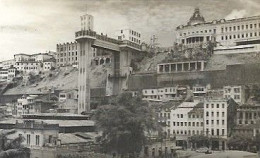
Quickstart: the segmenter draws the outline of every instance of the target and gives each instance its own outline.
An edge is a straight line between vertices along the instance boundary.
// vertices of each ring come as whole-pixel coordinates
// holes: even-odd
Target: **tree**
[[[106,151],[115,151],[123,157],[128,154],[134,155],[139,153],[146,142],[145,132],[151,132],[157,129],[157,124],[154,118],[154,114],[149,106],[147,102],[142,100],[141,97],[133,97],[131,93],[123,93],[116,98],[114,102],[109,105],[100,106],[95,113],[95,117],[96,123],[99,128],[103,133],[101,140],[103,146]]]
[[[0,135],[1,147],[0,145],[1,150],[0,155],[1,158],[29,158],[30,156],[30,149],[28,148],[23,147],[22,143],[24,140],[25,139],[21,136],[18,137],[8,142],[6,141],[7,139],[7,135],[12,134],[16,131],[6,131],[8,132],[1,133]]]
[[[201,135],[194,135],[192,136],[191,136],[189,140],[192,144],[194,149],[201,147],[209,147],[209,144],[210,140],[207,136]]]
[[[250,135],[242,134],[237,134],[233,135],[233,136],[229,138],[227,143],[229,148],[233,149],[246,151],[247,150],[251,147],[252,147],[254,143],[253,139]]]

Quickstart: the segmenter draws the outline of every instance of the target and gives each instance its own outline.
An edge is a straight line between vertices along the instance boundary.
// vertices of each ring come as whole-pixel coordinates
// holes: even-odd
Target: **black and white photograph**
[[[0,158],[260,158],[260,0],[0,0]]]

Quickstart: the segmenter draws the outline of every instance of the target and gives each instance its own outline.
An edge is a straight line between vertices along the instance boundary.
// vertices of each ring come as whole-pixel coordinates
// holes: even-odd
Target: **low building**
[[[14,67],[15,65],[15,60],[13,59],[9,59],[11,60],[7,60],[1,61],[1,65],[0,63],[1,66],[0,67],[4,68],[2,69],[7,69],[11,67]]]
[[[78,90],[76,89],[67,89],[69,90],[64,90],[59,93],[59,102],[62,102],[69,99],[73,99],[77,100],[78,98]]]
[[[160,87],[162,88],[147,89],[143,89],[142,92],[143,100],[154,101],[167,101],[174,100],[177,96],[177,87]]]
[[[45,60],[42,62],[43,66],[42,70],[43,68],[43,71],[48,71],[52,70],[56,68],[56,60],[54,58],[50,58],[52,59]]]
[[[206,65],[206,61],[202,60],[198,60],[200,61],[189,61],[177,62],[165,63],[161,63],[157,65],[157,73],[161,74],[162,73],[170,73],[187,72],[200,71],[204,71],[204,69]]]
[[[23,122],[19,122],[17,121],[14,128],[17,132],[16,133],[17,137],[20,136],[21,136],[26,139],[22,143],[23,145],[30,148],[38,148],[46,146],[56,146],[59,132],[59,124],[48,124],[42,121],[40,122],[38,122],[34,120],[24,120]]]

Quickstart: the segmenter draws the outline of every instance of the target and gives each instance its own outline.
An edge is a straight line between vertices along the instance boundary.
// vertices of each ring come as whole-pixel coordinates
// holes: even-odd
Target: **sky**
[[[112,37],[114,36],[115,31],[124,28],[129,28],[138,31],[142,34],[142,40],[149,43],[152,35],[156,35],[158,39],[158,43],[163,47],[172,46],[174,42],[175,32],[175,28],[180,25],[185,24],[193,13],[195,7],[199,7],[202,15],[205,17],[206,21],[210,21],[224,18],[229,19],[260,15],[260,0],[130,0],[41,0],[0,0],[0,61],[13,58],[13,54],[22,53],[30,54],[37,53],[43,53],[47,51],[55,51],[57,43],[72,42],[75,40],[75,32],[80,30],[80,16],[87,13],[94,16],[94,30],[98,33],[102,33]]]

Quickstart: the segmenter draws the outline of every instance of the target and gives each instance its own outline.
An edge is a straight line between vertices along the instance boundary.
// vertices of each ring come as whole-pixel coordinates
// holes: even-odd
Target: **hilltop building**
[[[197,7],[186,25],[181,25],[176,28],[176,42],[183,45],[187,47],[192,47],[201,45],[206,46],[209,41],[213,42],[217,44],[217,46],[214,51],[215,54],[244,53],[257,52],[260,50],[260,34],[259,30],[260,26],[260,16],[258,16],[243,18],[227,20],[223,19],[218,20],[214,20],[210,22],[206,22],[204,18],[201,14],[199,9]]]

